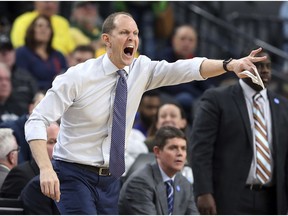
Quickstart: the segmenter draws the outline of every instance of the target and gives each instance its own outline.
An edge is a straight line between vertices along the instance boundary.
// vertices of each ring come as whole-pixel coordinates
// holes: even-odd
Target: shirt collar
[[[239,79],[239,83],[241,87],[242,88],[245,95],[249,98],[253,98],[253,97],[257,92],[253,89],[241,79]],[[267,88],[264,89],[259,92],[265,101],[268,99],[267,94]]]
[[[112,63],[107,54],[108,53],[104,54],[103,61],[104,72],[107,76],[108,75],[115,73],[120,69],[118,68]],[[123,68],[128,75],[130,71],[130,67],[128,66],[126,66]]]
[[[160,170],[161,175],[163,180],[163,182],[165,182],[169,180],[173,180],[173,183],[176,175],[176,174],[171,178],[168,176],[167,175],[162,169],[160,165],[158,163],[158,166]]]

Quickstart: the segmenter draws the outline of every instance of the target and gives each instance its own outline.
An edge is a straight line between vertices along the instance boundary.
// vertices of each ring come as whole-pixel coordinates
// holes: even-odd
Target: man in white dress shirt
[[[135,58],[139,42],[137,25],[130,14],[121,12],[114,13],[107,17],[103,24],[102,31],[102,39],[107,48],[107,53],[95,59],[90,60],[72,67],[65,73],[56,77],[51,88],[47,93],[45,97],[34,110],[27,122],[25,128],[26,137],[34,157],[40,169],[40,181],[42,193],[55,200],[61,214],[118,214],[117,204],[120,190],[120,179],[110,175],[109,168],[113,104],[115,95],[115,88],[118,78],[116,71],[123,68],[126,72],[128,91],[126,117],[126,141],[130,132],[142,94],[146,91],[166,85],[174,85],[195,80],[201,80],[220,75],[228,71],[233,71],[240,77],[239,73],[244,70],[252,70],[253,62],[265,61],[265,57],[254,57],[262,48],[252,51],[249,56],[239,59],[234,59],[223,64],[223,60],[210,60],[206,58],[195,58],[188,60],[180,60],[174,63],[168,63],[164,61],[153,61],[146,56],[141,55]],[[46,148],[46,127],[52,122],[61,118],[61,122],[59,135],[54,149],[52,164],[48,156]]]

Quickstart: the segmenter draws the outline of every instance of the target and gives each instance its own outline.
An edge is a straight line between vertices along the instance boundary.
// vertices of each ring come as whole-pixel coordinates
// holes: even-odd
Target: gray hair
[[[11,151],[16,148],[17,148],[17,144],[15,140],[15,138],[13,134],[13,130],[9,128],[1,128],[0,131],[0,159],[4,159],[9,153]]]

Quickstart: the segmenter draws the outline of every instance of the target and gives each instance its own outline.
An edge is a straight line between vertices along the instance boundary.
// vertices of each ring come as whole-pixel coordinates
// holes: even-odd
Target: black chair
[[[6,198],[0,198],[0,215],[23,215],[24,213],[23,205],[22,201],[18,199]]]

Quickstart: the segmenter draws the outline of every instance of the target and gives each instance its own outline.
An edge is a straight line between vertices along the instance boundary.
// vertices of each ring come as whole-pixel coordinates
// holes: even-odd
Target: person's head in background
[[[155,146],[153,147],[153,151],[156,157],[157,162],[161,168],[169,177],[173,177],[176,173],[182,170],[184,166],[186,161],[187,151],[187,140],[185,134],[179,129],[172,126],[164,126],[157,131],[155,135]]]
[[[36,48],[40,47],[44,47],[46,51],[46,53],[50,54],[53,50],[52,46],[53,32],[52,25],[49,17],[48,17],[44,15],[38,15],[32,22],[29,26],[26,33],[25,40],[25,45],[30,49],[35,52],[36,52]]]
[[[9,169],[11,169],[17,165],[18,163],[18,153],[20,149],[13,134],[13,130],[9,128],[1,128],[0,131],[0,164],[4,165],[5,166]]]
[[[59,9],[59,1],[35,1],[34,4],[34,8],[39,14],[44,15],[50,17],[53,15],[57,14]]]
[[[87,60],[95,57],[95,51],[93,47],[89,45],[78,45],[71,54],[68,60],[69,64],[69,67],[74,66],[78,64],[86,61]]]
[[[264,56],[267,56],[267,59],[261,62],[254,63],[257,69],[260,76],[265,87],[266,88],[267,88],[269,83],[270,83],[272,74],[271,59],[271,58],[268,52],[264,50],[263,50],[256,55],[258,57]],[[247,84],[252,88],[257,91],[261,91],[262,89],[263,88],[259,85],[252,82],[251,78],[243,78],[243,81]]]
[[[198,38],[196,30],[190,25],[186,24],[184,25],[178,26],[175,30],[173,35],[172,38],[172,45],[174,52],[178,59],[187,59],[192,58],[195,56],[195,52],[197,48]]]
[[[36,106],[37,106],[44,97],[45,95],[45,93],[41,91],[38,91],[35,95],[32,101],[29,106],[29,114],[31,114]]]
[[[52,122],[47,128],[47,149],[50,160],[52,159],[54,145],[55,145],[57,141],[57,137],[60,129],[59,124],[56,122]]]
[[[1,62],[0,63],[0,104],[4,104],[8,99],[10,96],[12,92],[11,74],[10,70],[8,69],[7,65]]]
[[[88,1],[76,1],[78,2],[74,2],[73,7],[71,14],[70,21],[74,24],[82,28],[87,31],[92,31],[94,30],[96,26],[101,26],[102,22],[99,15],[98,8],[96,4],[96,2]]]
[[[16,54],[12,44],[10,40],[9,36],[5,35],[0,35],[0,62],[1,62],[7,65],[11,71],[15,63],[16,58]]]
[[[183,109],[179,104],[175,103],[165,103],[160,106],[156,114],[156,117],[150,129],[149,128],[148,136],[149,138],[153,138],[158,130],[163,127],[166,126],[172,126],[181,130],[182,130],[184,133],[187,125],[187,121],[185,113]]]
[[[149,129],[153,122],[156,116],[158,109],[161,104],[161,100],[159,91],[155,90],[151,90],[146,92],[145,92],[142,97],[138,108],[137,118],[139,118],[139,120],[138,124],[139,124],[146,129],[145,136],[147,135],[147,130]]]

